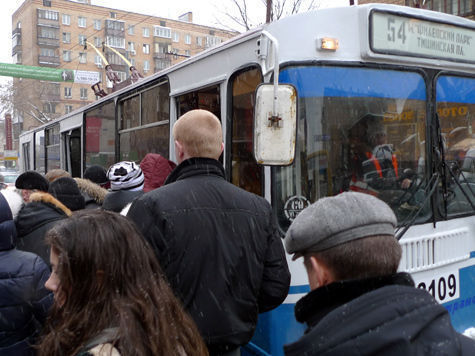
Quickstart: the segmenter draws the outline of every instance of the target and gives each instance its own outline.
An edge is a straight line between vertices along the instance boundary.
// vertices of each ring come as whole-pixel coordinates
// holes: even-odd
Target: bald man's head
[[[175,124],[173,128],[173,132],[174,140],[181,144],[188,158],[195,157],[202,157],[215,159],[219,159],[223,148],[222,130],[220,121],[215,115],[208,111],[204,110],[191,110],[180,117]]]

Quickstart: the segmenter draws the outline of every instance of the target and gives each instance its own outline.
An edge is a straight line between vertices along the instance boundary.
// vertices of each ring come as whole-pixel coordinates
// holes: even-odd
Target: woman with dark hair
[[[207,350],[195,325],[174,296],[166,281],[151,248],[128,219],[116,213],[99,210],[83,210],[77,212],[57,225],[47,233],[46,240],[51,246],[52,275],[44,285],[54,293],[55,300],[39,349],[39,355],[181,355],[208,355]]]

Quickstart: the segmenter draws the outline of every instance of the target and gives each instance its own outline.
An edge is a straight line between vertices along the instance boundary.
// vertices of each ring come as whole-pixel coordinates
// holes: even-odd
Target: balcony
[[[54,20],[41,18],[37,18],[38,23],[37,24],[38,26],[42,26],[51,28],[55,28],[59,29],[60,27],[59,20]]]
[[[60,47],[60,39],[42,37],[38,36],[37,40],[37,44],[41,46],[44,46],[58,48]]]
[[[56,67],[60,65],[60,57],[58,56],[43,56],[39,55],[38,58],[38,64],[45,66],[47,66]]]
[[[162,60],[170,60],[170,55],[166,53],[162,53],[156,52],[153,54],[153,58],[155,59]]]

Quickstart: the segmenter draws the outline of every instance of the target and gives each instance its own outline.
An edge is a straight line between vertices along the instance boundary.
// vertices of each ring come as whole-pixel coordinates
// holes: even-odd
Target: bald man
[[[251,339],[256,325],[258,313],[269,311],[282,303],[288,292],[290,276],[281,239],[278,234],[269,203],[263,198],[239,188],[226,181],[224,168],[218,160],[224,148],[220,121],[216,116],[206,110],[192,110],[180,117],[173,127],[176,159],[179,164],[169,176],[164,186],[145,194],[133,203],[127,215],[133,220],[152,247],[173,289],[196,323],[212,355],[240,355],[240,347]]]

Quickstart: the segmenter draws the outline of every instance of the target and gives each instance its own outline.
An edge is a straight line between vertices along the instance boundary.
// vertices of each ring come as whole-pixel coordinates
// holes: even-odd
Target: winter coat
[[[49,265],[49,248],[45,242],[44,237],[47,231],[59,221],[71,215],[71,211],[63,204],[58,200],[48,193],[40,192],[35,192],[30,197],[30,202],[24,205],[17,216],[16,225],[18,235],[17,244],[18,249],[34,253],[38,255]]]
[[[74,178],[85,200],[86,205],[85,209],[94,209],[102,207],[105,197],[108,191],[97,184],[87,179],[79,178]]]
[[[34,344],[46,317],[53,300],[52,296],[43,285],[49,277],[49,269],[42,259],[32,253],[15,250],[14,243],[16,232],[15,225],[8,205],[2,196],[0,200],[0,355],[4,356],[11,355],[20,356],[35,355],[35,350],[29,346]]]
[[[140,167],[142,170],[145,178],[143,191],[147,192],[162,186],[168,176],[176,166],[175,162],[170,161],[164,157],[159,154],[153,153],[149,153],[141,160]]]
[[[119,190],[115,191],[109,191],[105,197],[102,207],[105,210],[107,210],[120,213],[125,206],[133,201],[137,198],[143,195],[143,190],[132,191],[130,190]]]
[[[304,336],[295,343],[284,346],[285,355],[418,355],[475,355],[475,341],[456,332],[451,325],[449,314],[443,306],[437,303],[431,295],[424,290],[414,288],[414,284],[409,274],[399,273],[394,275],[358,280],[336,282],[316,289],[298,301],[295,307],[295,314],[298,321],[307,323],[309,327]]]
[[[256,325],[258,313],[273,309],[282,303],[288,292],[290,277],[281,239],[278,234],[269,203],[261,197],[243,190],[226,181],[223,167],[217,160],[204,158],[191,158],[181,163],[169,176],[164,186],[147,193],[133,203],[127,215],[133,220],[153,248],[173,290],[197,325],[211,352],[227,346],[231,349],[247,343],[252,336]]]

